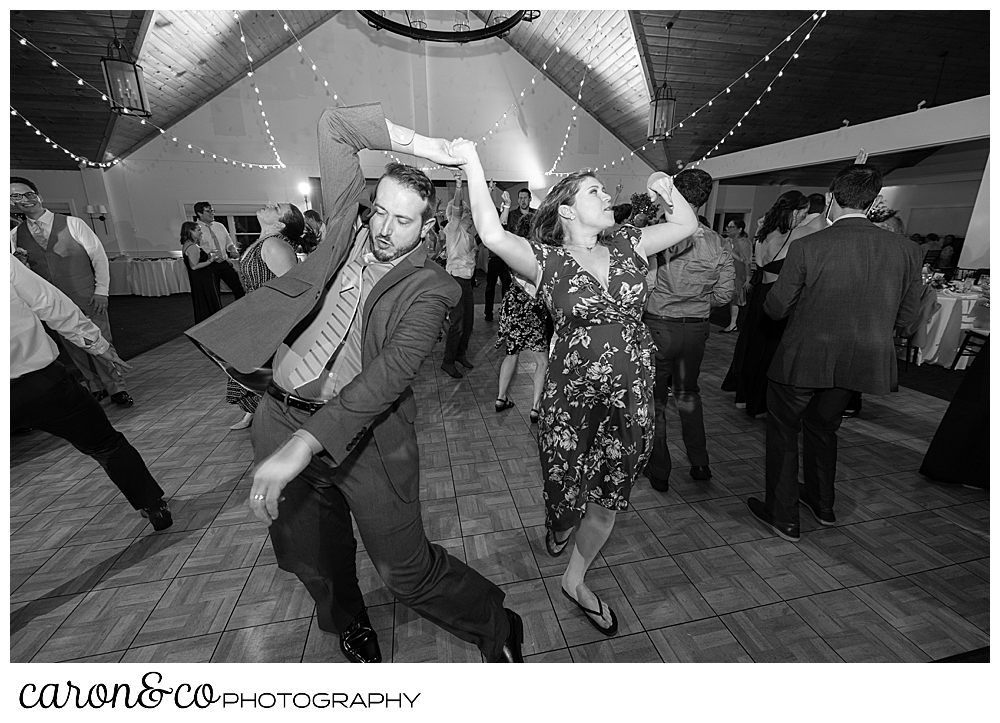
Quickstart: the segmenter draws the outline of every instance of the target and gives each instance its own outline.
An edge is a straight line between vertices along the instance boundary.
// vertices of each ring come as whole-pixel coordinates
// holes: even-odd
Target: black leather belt
[[[666,317],[653,314],[646,314],[645,317],[658,321],[681,323],[702,323],[708,321],[708,318],[700,317]]]
[[[314,413],[325,405],[326,401],[317,401],[305,399],[284,391],[278,387],[272,382],[267,386],[266,390],[269,395],[285,404],[287,407],[291,407],[309,412],[310,414]]]

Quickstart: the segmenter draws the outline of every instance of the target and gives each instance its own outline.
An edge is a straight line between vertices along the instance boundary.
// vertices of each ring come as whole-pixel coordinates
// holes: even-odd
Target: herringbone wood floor
[[[548,662],[809,661],[927,661],[989,645],[989,496],[985,491],[933,484],[915,471],[948,403],[907,389],[884,398],[867,397],[861,418],[846,421],[841,430],[836,528],[821,528],[804,512],[799,544],[779,540],[748,516],[744,498],[763,491],[764,421],[747,418],[718,387],[732,355],[733,336],[711,334],[701,382],[714,479],[704,484],[688,478],[683,453],[672,443],[674,470],[669,494],[654,492],[643,478],[633,491],[631,511],[619,515],[614,533],[588,576],[589,585],[618,613],[620,633],[608,640],[592,629],[557,589],[565,559],[551,559],[544,551],[540,472],[533,427],[529,424],[530,378],[524,366],[511,390],[516,407],[498,415],[493,409],[500,356],[479,306],[470,356],[478,366],[462,380],[453,380],[438,369],[442,347],[425,362],[414,388],[418,399],[422,507],[428,536],[499,584],[525,622],[527,660]],[[135,444],[170,498],[175,524],[157,534],[127,504],[94,461],[41,432],[11,438],[11,661],[144,662],[343,662],[335,638],[316,629],[313,603],[295,577],[278,569],[264,528],[246,509],[252,459],[248,431],[229,432],[240,411],[224,403],[224,378],[185,340],[179,339],[132,359],[133,409],[105,408],[116,426]],[[386,660],[398,662],[480,661],[480,653],[392,600],[363,550],[360,554],[361,581]]]

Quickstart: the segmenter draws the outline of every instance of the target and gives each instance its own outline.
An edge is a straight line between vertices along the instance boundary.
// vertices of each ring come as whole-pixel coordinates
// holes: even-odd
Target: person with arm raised
[[[610,196],[593,172],[573,173],[556,184],[536,211],[528,240],[505,231],[497,216],[474,144],[459,138],[451,146],[451,155],[463,160],[475,224],[485,245],[502,258],[515,273],[533,282],[553,318],[556,340],[550,353],[539,418],[539,448],[544,480],[547,553],[556,557],[566,549],[576,527],[576,542],[560,584],[563,594],[585,614],[589,622],[605,636],[617,633],[617,616],[584,583],[585,574],[612,531],[616,512],[628,509],[631,487],[649,459],[653,435],[652,391],[653,387],[652,343],[642,319],[646,298],[646,258],[681,242],[697,230],[697,219],[687,202],[674,203],[672,178],[661,172],[650,175],[646,189],[668,208],[667,223],[643,229],[624,227],[603,242],[598,235],[615,224]]]

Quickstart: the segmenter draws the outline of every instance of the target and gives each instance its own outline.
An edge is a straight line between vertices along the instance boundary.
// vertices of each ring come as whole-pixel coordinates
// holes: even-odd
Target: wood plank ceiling
[[[852,125],[911,111],[922,101],[929,107],[989,94],[989,13],[985,11],[829,11],[778,80],[774,77],[812,23],[797,32],[790,44],[780,42],[810,17],[811,11],[709,11],[545,10],[533,23],[520,23],[507,37],[507,42],[574,101],[585,76],[580,105],[654,167],[671,169],[700,159],[725,137],[718,155],[839,128],[846,118]],[[113,11],[119,35],[140,48],[138,61],[144,68],[154,121],[167,128],[245,76],[246,57],[230,11],[121,11]],[[105,103],[30,47],[21,47],[11,35],[11,105],[72,151],[97,161],[129,153],[157,132],[133,119],[112,120]],[[104,88],[98,61],[112,35],[109,13],[96,11],[11,11],[11,27],[98,88]],[[665,78],[677,99],[676,124],[730,86],[732,91],[685,122],[665,143],[646,143],[649,95]],[[243,24],[256,67],[292,43],[275,11],[244,11]],[[14,168],[76,168],[71,158],[53,151],[23,123],[11,122],[11,163]],[[300,38],[338,11],[281,11]],[[885,161],[895,167],[916,162],[920,154],[899,154]],[[743,79],[743,73],[772,50],[774,56]],[[726,135],[751,107],[753,111],[730,136]],[[672,22],[668,60],[666,23]],[[475,11],[482,19],[491,11]]]
[[[596,10],[588,11],[545,11],[533,24],[519,23],[506,40],[537,67],[547,64],[546,75],[574,100],[587,62],[594,68],[583,88],[581,105],[629,147],[637,150],[650,165],[675,171],[679,165],[697,161],[726,138],[715,156],[839,128],[845,120],[858,124],[915,110],[922,100],[930,107],[989,94],[989,13],[985,11],[829,11],[778,80],[774,77],[812,25],[812,21],[746,79],[741,76],[811,16],[812,11],[650,11]],[[732,91],[675,130],[666,143],[646,143],[649,94],[666,79],[677,100],[676,124],[730,86]],[[889,161],[891,168],[915,162],[919,155],[900,154]],[[602,46],[595,61],[587,45],[596,32]],[[752,106],[753,111],[731,137],[726,135]],[[667,22],[673,22],[667,63]],[[753,104],[764,93],[761,105]]]
[[[138,64],[142,66],[153,123],[168,128],[244,77],[248,69],[246,54],[232,10],[182,11],[121,11],[11,11],[11,105],[44,133],[78,155],[103,162],[129,153],[159,132],[135,118],[114,115],[95,89],[78,85],[74,77],[61,68],[52,67],[48,59],[29,45],[19,45],[16,32],[102,92],[105,87],[100,62],[113,35],[111,15],[118,33]],[[291,33],[283,31],[283,24],[276,11],[241,11],[241,20],[254,66],[258,67],[296,41]],[[77,163],[67,155],[55,151],[22,122],[11,119],[11,166],[15,168],[75,170]],[[300,39],[340,11],[282,11],[282,16]],[[264,148],[259,162],[272,163]]]

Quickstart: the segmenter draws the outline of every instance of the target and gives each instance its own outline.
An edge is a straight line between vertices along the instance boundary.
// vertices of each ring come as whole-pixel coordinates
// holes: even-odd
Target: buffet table
[[[138,258],[120,257],[109,261],[110,279],[109,294],[116,295],[162,296],[190,292],[190,284],[183,258]],[[230,260],[231,263],[239,273],[239,260]],[[224,282],[221,287],[226,288]]]

